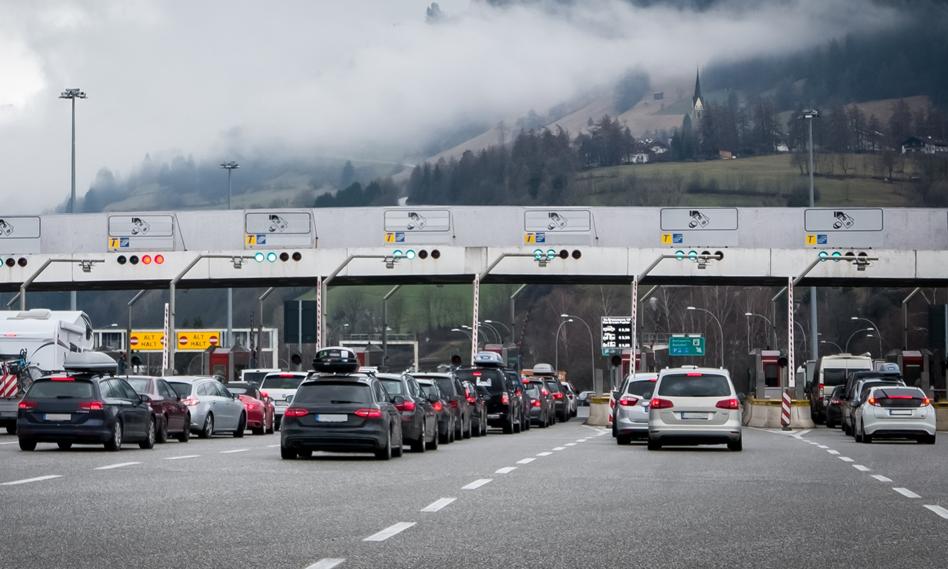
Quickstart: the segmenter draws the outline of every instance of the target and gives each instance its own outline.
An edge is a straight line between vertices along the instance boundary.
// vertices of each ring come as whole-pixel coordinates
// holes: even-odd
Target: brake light
[[[717,408],[731,410],[736,410],[740,408],[740,401],[736,398],[731,398],[723,400],[717,402],[716,405]]]
[[[624,407],[629,407],[634,406],[638,403],[639,399],[635,397],[629,396],[624,396],[619,400],[619,404]]]
[[[476,398],[472,396],[469,395],[467,398],[468,403],[474,405],[472,404],[476,404]]]
[[[37,408],[37,404],[35,401],[23,400],[18,403],[18,409],[25,410],[31,410]]]
[[[664,399],[657,397],[652,397],[650,404],[650,409],[668,409],[673,407],[672,401]]]
[[[872,406],[881,406],[881,404],[878,399],[873,396],[871,396],[867,399],[867,403]]]
[[[75,378],[71,376],[54,376],[50,378],[51,381],[64,382],[71,382],[75,381]]]
[[[198,405],[199,401],[196,397],[190,396],[182,400],[182,403],[186,404],[188,406],[194,406]]]
[[[458,400],[454,399],[453,398],[450,402],[450,407],[456,409],[460,406],[459,405]]]
[[[821,399],[825,398],[824,392],[825,386],[823,382],[821,381],[818,385],[818,392],[819,396]]]
[[[559,392],[557,392],[553,394],[553,398],[557,400],[559,400],[563,399],[563,394]]]
[[[265,399],[269,398],[269,396],[268,392],[264,391],[261,391],[260,394],[261,398]]]
[[[382,413],[380,409],[376,408],[362,408],[355,411],[354,414],[359,417],[367,419],[382,419]]]
[[[433,408],[436,412],[440,412],[443,410],[443,406],[441,402],[442,401],[437,401],[433,403]]]
[[[685,375],[687,375],[687,377],[701,377],[704,375],[700,372],[689,372]]]
[[[291,378],[295,377],[294,374],[290,373],[281,373],[280,372],[279,377],[284,378]]]
[[[505,392],[506,393],[502,393],[500,403],[501,401],[501,404],[505,405],[509,404],[509,397],[507,393]]]
[[[545,387],[541,392],[543,396],[548,396],[549,394],[549,392]]]
[[[407,400],[400,404],[396,405],[396,408],[400,411],[414,411],[416,407],[415,401]]]
[[[308,412],[306,409],[297,407],[290,407],[285,410],[284,417],[302,417],[308,414]]]
[[[533,407],[541,407],[541,403],[540,400],[534,399],[536,400],[532,400],[531,405]]]
[[[930,401],[928,397],[927,396],[923,396],[920,406],[928,406],[930,405]]]
[[[472,373],[473,378],[474,377],[481,377],[482,373],[483,372],[476,371]]]
[[[913,399],[914,397],[910,395],[887,395],[886,397],[890,399]]]

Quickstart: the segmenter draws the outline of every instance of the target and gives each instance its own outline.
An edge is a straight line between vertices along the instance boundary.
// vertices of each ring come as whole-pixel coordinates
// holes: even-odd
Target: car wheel
[[[23,451],[34,451],[36,447],[37,441],[25,438],[19,438],[18,443],[19,441],[19,448]]]
[[[123,429],[120,421],[116,421],[110,440],[104,444],[107,451],[120,451],[123,440]]]
[[[67,450],[71,449],[73,443],[69,442],[60,442],[58,443],[57,444],[59,449],[62,450]]]
[[[522,432],[522,423],[520,419],[515,419],[512,426],[514,433],[518,433]]]
[[[6,432],[11,435],[16,434],[16,426],[15,424],[13,425],[7,425],[6,428]]]
[[[184,428],[183,432],[178,435],[177,440],[182,443],[187,443],[190,439],[191,434],[190,431],[190,415],[187,415],[185,419]]]
[[[862,421],[860,424],[861,438],[861,442],[867,444],[872,444],[872,436],[865,432],[864,424]]]
[[[513,434],[513,421],[512,417],[508,415],[508,420],[504,424],[501,431],[505,434]]]
[[[375,459],[386,461],[392,459],[392,444],[391,431],[388,431],[384,447],[376,451],[375,452]]]
[[[156,441],[156,436],[155,423],[156,419],[152,419],[154,420],[148,422],[148,426],[145,437],[142,441],[139,442],[139,447],[142,449],[153,449]]]
[[[282,420],[278,417],[274,417],[274,421],[273,425],[274,431],[278,431],[280,430],[282,425],[281,426]]]
[[[828,418],[826,422],[826,427],[831,429],[836,427],[835,422]]]
[[[742,438],[740,437],[735,441],[730,441],[726,444],[729,451],[742,451]]]
[[[304,449],[305,450],[301,450],[297,451],[298,457],[302,459],[308,459],[312,458],[313,452],[314,451],[310,450]]]
[[[427,421],[423,421],[422,426],[421,432],[419,438],[411,443],[411,451],[415,453],[424,453],[427,449],[426,441],[427,433]]]
[[[236,438],[243,438],[245,434],[246,428],[246,415],[242,413],[240,418],[238,422],[238,428],[234,431],[233,436]]]
[[[213,415],[209,412],[206,416],[202,430],[199,433],[199,438],[208,439],[212,437],[214,433],[214,422]]]
[[[618,445],[627,445],[631,444],[632,438],[630,435],[617,435],[616,437],[616,441]]]
[[[481,436],[487,436],[487,430],[488,432],[486,410],[485,412],[482,416],[482,418],[480,424]]]
[[[438,429],[436,423],[436,428],[431,442],[426,444],[427,450],[437,450],[439,446],[441,435]]]
[[[267,434],[274,434],[275,430],[275,417],[271,416],[270,422],[269,424],[269,428],[265,430],[266,435]]]
[[[263,427],[258,427],[260,428],[252,428],[251,431],[253,435],[264,435],[266,431],[267,430]]]
[[[934,434],[930,435],[926,434],[919,438],[917,442],[924,444],[936,444],[936,435]]]
[[[295,459],[299,456],[297,450],[283,446],[281,446],[281,458],[285,460],[290,460]]]
[[[163,444],[167,442],[168,438],[168,421],[167,416],[162,416],[160,423],[160,427],[156,431],[155,441],[158,443]],[[156,416],[156,422],[158,419]]]
[[[658,441],[650,437],[647,441],[647,447],[649,451],[657,450],[661,450],[662,444]]]

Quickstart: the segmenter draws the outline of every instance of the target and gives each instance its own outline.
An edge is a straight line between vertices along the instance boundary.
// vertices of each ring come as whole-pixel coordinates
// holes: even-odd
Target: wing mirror
[[[613,390],[612,393],[612,397],[616,400],[620,399],[620,395],[619,391],[615,390]]]
[[[396,396],[392,398],[391,402],[396,405],[402,405],[406,402],[405,398],[399,395],[396,395]]]
[[[428,395],[427,399],[430,403],[434,403],[440,401],[440,397],[433,393]]]
[[[150,396],[146,394],[140,394],[139,397],[141,403],[145,403],[146,404],[151,402],[152,400]]]

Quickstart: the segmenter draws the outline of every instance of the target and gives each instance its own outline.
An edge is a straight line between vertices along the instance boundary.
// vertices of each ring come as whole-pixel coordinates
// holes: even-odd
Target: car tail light
[[[824,392],[825,386],[823,382],[818,383],[818,392],[820,399],[826,398],[825,397]]]
[[[689,372],[685,375],[687,375],[687,377],[701,377],[704,375],[700,372]]]
[[[453,398],[450,402],[450,407],[454,409],[457,409],[459,406],[458,400],[454,399]]]
[[[467,398],[468,403],[473,405],[476,404],[476,398],[472,396],[468,395]]]
[[[51,381],[64,382],[71,382],[75,381],[75,378],[71,376],[54,376],[50,378]]]
[[[507,393],[506,392],[501,395],[501,401],[500,399],[501,404],[505,405],[509,404],[509,397]]]
[[[281,373],[280,372],[279,377],[284,378],[291,378],[295,377],[294,374],[290,373]]]
[[[198,405],[199,401],[196,397],[190,396],[182,400],[182,404],[183,403],[188,406],[194,406]]]
[[[104,401],[85,401],[79,403],[79,409],[83,410],[96,411],[100,411],[104,409]]]
[[[664,399],[657,397],[652,397],[650,404],[650,409],[668,409],[673,407],[672,401]]]
[[[260,393],[261,398],[265,399],[269,398],[269,396],[268,392],[262,391]]]
[[[928,397],[926,396],[924,396],[922,397],[920,406],[925,407],[923,406],[928,406],[930,405],[930,401]]]
[[[414,401],[407,400],[400,404],[396,405],[396,408],[400,411],[415,411],[416,405]]]
[[[531,405],[533,407],[541,407],[541,403],[540,400],[536,399],[534,400],[532,400]]]
[[[717,408],[731,410],[736,410],[740,408],[740,401],[736,398],[731,398],[723,400],[717,402],[716,405]]]
[[[912,399],[915,398],[911,395],[887,395],[886,397],[890,399]]]
[[[31,410],[37,408],[37,404],[35,401],[23,400],[18,403],[18,409],[25,410]]]
[[[433,403],[433,409],[437,412],[441,412],[443,409],[443,405],[441,401],[437,401]]]
[[[165,259],[164,255],[159,254],[155,255],[154,260],[155,264],[159,264],[160,265],[164,263]]]
[[[563,398],[563,394],[559,392],[557,392],[553,394],[553,398],[557,400],[562,400]]]
[[[545,388],[541,390],[541,394],[544,396],[548,396],[549,395],[549,391]]]
[[[306,409],[297,407],[288,407],[284,413],[285,417],[302,417],[308,414],[308,412]],[[358,411],[355,413],[358,414]]]
[[[472,373],[473,378],[474,377],[480,377],[482,376],[482,372],[476,371]]]
[[[382,419],[382,413],[380,409],[374,408],[362,408],[355,411],[354,414],[359,417],[367,419]]]
[[[873,396],[870,396],[866,401],[869,405],[874,406],[881,406],[880,400]]]
[[[639,399],[635,397],[629,396],[624,396],[619,399],[619,404],[624,407],[630,407],[634,406],[638,403]]]

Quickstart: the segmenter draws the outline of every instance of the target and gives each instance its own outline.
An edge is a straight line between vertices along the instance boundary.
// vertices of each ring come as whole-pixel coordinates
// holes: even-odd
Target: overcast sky
[[[492,121],[519,116],[532,109],[542,112],[591,85],[608,83],[630,68],[644,68],[657,81],[688,76],[708,61],[795,50],[850,32],[893,23],[895,15],[861,0],[741,0],[701,14],[662,8],[636,9],[619,0],[583,0],[578,6],[553,8],[541,4],[497,10],[475,0],[441,0],[446,19],[435,26],[425,23],[427,0],[263,1],[217,0],[200,1],[170,0],[58,1],[2,0],[0,10],[0,213],[38,212],[53,207],[67,197],[69,184],[69,103],[56,98],[65,87],[82,87],[90,98],[78,102],[78,187],[81,196],[102,166],[124,176],[135,168],[147,152],[160,159],[181,152],[202,160],[225,159],[237,153],[294,156],[326,154],[356,158],[400,158],[423,145],[428,134],[470,120]]]

